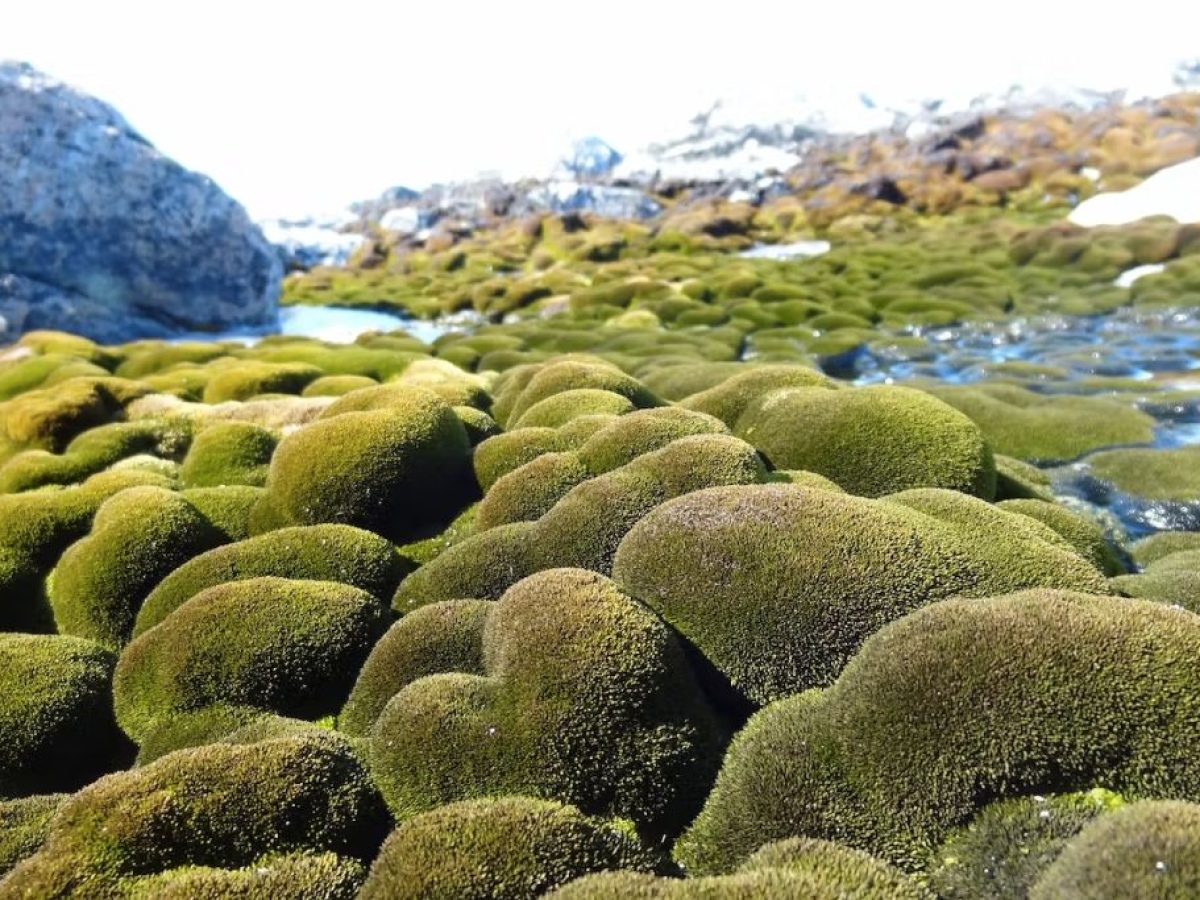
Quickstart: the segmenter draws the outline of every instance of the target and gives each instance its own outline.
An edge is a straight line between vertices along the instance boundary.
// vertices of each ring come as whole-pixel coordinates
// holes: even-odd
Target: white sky
[[[743,106],[776,109],[796,94],[904,98],[1000,90],[1010,85],[1072,84],[1103,89],[1165,82],[1175,59],[1200,54],[1200,2],[1142,0],[1105,12],[1101,3],[1018,0],[988,5],[933,0],[836,2],[815,10],[802,1],[736,0],[724,3],[605,0],[593,3],[453,0],[323,2],[319,0],[173,0],[9,0],[0,29],[0,58],[26,61],[113,104],[149,140],[182,163],[210,175],[258,216],[335,210],[398,183],[415,187],[495,169],[508,174],[545,174],[573,139],[595,133],[624,152],[679,132],[689,117],[718,97],[740,98]]]

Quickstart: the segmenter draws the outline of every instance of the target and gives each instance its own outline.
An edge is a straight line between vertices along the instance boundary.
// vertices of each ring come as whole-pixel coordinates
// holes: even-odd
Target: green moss
[[[960,594],[978,596],[1041,584],[1102,592],[1104,581],[1093,568],[1059,544],[1046,541],[1043,527],[995,509],[983,501],[950,491],[916,491],[879,501],[788,484],[705,489],[662,504],[639,521],[621,541],[612,571],[622,588],[650,605],[691,643],[714,670],[710,690],[735,709],[744,709],[833,681],[865,640],[883,625],[935,600]]]
[[[969,387],[937,387],[922,385],[922,389],[954,407],[976,422],[996,452],[1021,459],[1051,462],[1072,460],[1091,450],[1113,445],[1149,442],[1153,436],[1154,419],[1130,405],[1101,397],[1042,396],[1016,386],[995,384]]]
[[[59,632],[85,638],[117,650],[129,640],[139,608],[156,584],[184,562],[222,542],[223,537],[193,505],[176,493],[155,487],[135,487],[115,495],[98,509],[90,534],[68,548],[55,568],[49,598]]]
[[[213,487],[225,485],[247,485],[260,487],[265,483],[271,457],[277,442],[276,434],[264,428],[247,422],[230,421],[212,423],[202,428],[196,433],[180,471],[183,484],[188,487]]]
[[[250,536],[250,516],[265,494],[262,488],[239,485],[217,487],[195,488],[182,491],[180,496],[197,509],[222,536],[222,543],[245,540]]]
[[[540,518],[574,487],[591,477],[591,473],[575,452],[543,454],[497,480],[479,504],[476,526],[480,531],[500,525],[523,521],[532,521]]]
[[[161,900],[226,900],[230,898],[257,900],[285,897],[291,900],[354,900],[368,873],[361,861],[331,853],[304,853],[265,856],[244,868],[228,869],[211,866],[185,866],[152,876],[127,878],[119,882],[120,890],[135,896],[152,896]]]
[[[1032,885],[1072,839],[1096,817],[1122,806],[1122,798],[1101,788],[1085,792],[1061,795],[1021,797],[998,801],[982,808],[966,827],[956,829],[938,850],[930,864],[929,883],[939,897],[951,900],[1004,900],[1014,897],[1027,897]]]
[[[338,718],[338,729],[354,737],[366,737],[390,699],[418,678],[444,672],[454,672],[483,675],[482,644],[483,627],[492,604],[484,601],[462,600],[430,604],[415,610],[395,624],[371,651]]]
[[[369,377],[360,375],[327,375],[316,379],[308,384],[300,395],[306,397],[338,397],[359,389],[377,386],[377,381]]]
[[[1107,576],[1123,574],[1126,570],[1107,538],[1102,528],[1092,520],[1059,504],[1033,499],[1004,500],[996,506],[1001,509],[1027,516],[1041,522],[1063,537],[1081,555]]]
[[[114,675],[113,696],[118,721],[126,732],[140,742],[159,721],[175,713],[195,710],[214,703],[255,706],[298,718],[313,719],[335,713],[346,697],[356,672],[373,644],[388,626],[382,603],[362,590],[338,583],[269,578],[255,578],[215,586],[197,594],[156,626],[137,637],[123,652]]]
[[[532,405],[515,421],[513,428],[549,427],[557,428],[578,417],[602,415],[623,415],[635,409],[633,402],[626,397],[609,391],[594,389],[574,389],[557,393]]]
[[[554,428],[523,428],[501,433],[482,442],[475,449],[473,456],[473,469],[479,484],[486,493],[504,475],[535,459],[542,454],[569,449]]]
[[[675,401],[700,393],[716,386],[739,374],[749,371],[750,367],[746,364],[738,362],[688,362],[660,367],[642,377],[642,381],[654,392],[665,399]]]
[[[657,862],[653,854],[642,848],[635,840],[600,821],[592,820],[568,805],[524,797],[501,797],[457,802],[416,816],[400,825],[384,844],[361,894],[365,898],[451,900],[472,896],[517,900],[540,895],[586,873],[612,869],[653,870]]]
[[[561,361],[540,366],[528,379],[511,401],[511,409],[497,402],[493,412],[499,422],[509,428],[522,426],[522,418],[536,407],[556,395],[571,391],[594,391],[617,395],[629,402],[625,409],[660,406],[663,402],[640,382],[610,364],[598,361]],[[526,421],[524,425],[540,425],[546,414],[543,410]],[[574,394],[581,399],[595,395]],[[561,403],[542,409],[561,408]],[[603,411],[595,408],[592,412]]]
[[[202,591],[223,583],[267,576],[290,579],[336,582],[356,587],[382,600],[389,599],[408,567],[391,543],[372,533],[344,525],[319,525],[287,528],[217,548],[191,559],[170,573],[148,596],[137,618],[133,633],[136,637],[165,620],[170,614]]]
[[[50,485],[63,485],[81,481],[129,457],[141,454],[150,454],[169,458],[180,455],[188,439],[185,429],[152,421],[114,422],[84,432],[70,442],[61,455],[39,450],[29,450],[12,457],[0,467],[0,493],[12,493],[37,489]]]
[[[680,406],[713,416],[733,428],[748,408],[763,396],[778,389],[792,387],[832,387],[833,383],[818,371],[798,365],[761,365],[747,368],[742,372],[698,393],[690,395],[680,401]]]
[[[1132,897],[1152,897],[1173,900],[1194,897],[1200,892],[1200,804],[1174,801],[1134,803],[1092,822],[1069,844],[1030,890],[1030,900],[1058,900],[1062,898],[1086,897],[1104,900]]]
[[[115,660],[111,653],[94,643],[76,638],[52,635],[0,634],[0,785],[0,798],[76,789],[97,776],[120,765],[127,753],[127,745],[116,728],[109,688]]]
[[[147,766],[102,779],[71,797],[58,813],[43,848],[12,871],[2,889],[16,896],[105,896],[118,892],[122,880],[189,867],[237,869],[258,863],[267,855],[329,852],[360,860],[370,859],[387,830],[386,814],[368,777],[344,743],[331,735],[303,735],[247,745],[218,744],[171,754]]]
[[[673,634],[659,619],[600,575],[580,570],[557,569],[535,575],[514,585],[488,612],[482,643],[483,675],[448,673],[420,677],[394,695],[373,727],[370,742],[371,769],[395,814],[402,819],[449,801],[518,792],[572,803],[588,814],[629,817],[647,834],[673,833],[688,821],[705,792],[720,749],[720,735]]]
[[[161,757],[178,750],[219,742],[242,729],[264,719],[277,718],[272,714],[254,707],[216,703],[192,711],[182,712],[166,717],[147,733],[138,750],[137,765],[146,765]],[[251,743],[247,741],[233,741],[237,743]]]
[[[851,493],[872,497],[920,486],[954,489],[989,499],[994,495],[995,475],[991,450],[979,429],[966,416],[921,392],[901,387],[877,386],[835,392],[813,387],[776,390],[749,404],[737,421],[734,432],[763,451],[778,469],[801,469],[824,475]]]
[[[1130,549],[1134,559],[1139,565],[1148,566],[1167,556],[1184,551],[1200,550],[1200,532],[1166,531],[1153,534],[1134,543]]]
[[[676,856],[694,872],[727,871],[763,842],[797,834],[836,838],[905,866],[919,867],[955,827],[971,816],[980,801],[1042,793],[1069,793],[1099,783],[1128,796],[1191,798],[1200,794],[1200,766],[1191,751],[1200,721],[1196,670],[1188,663],[1200,649],[1200,618],[1157,604],[1052,591],[1031,591],[992,599],[943,601],[909,615],[871,636],[832,688],[785,699],[762,710],[735,739],[706,807],[676,847]]]
[[[700,434],[727,434],[728,430],[721,421],[711,416],[676,407],[665,407],[635,411],[621,416],[589,437],[577,450],[578,457],[592,474],[602,474],[632,462],[635,458],[663,447],[675,440],[686,436]]]
[[[68,798],[68,794],[47,794],[14,800],[0,801],[0,879],[19,862],[37,851],[48,835],[52,818]]]
[[[1033,465],[1002,454],[993,454],[997,477],[995,499],[999,501],[1013,499],[1028,499],[1055,502],[1049,476]]]
[[[232,364],[215,373],[207,382],[203,392],[203,402],[213,404],[232,400],[243,401],[262,394],[298,394],[310,383],[321,377],[323,371],[315,366],[299,363],[273,363],[246,360]]]
[[[401,582],[392,600],[392,607],[397,613],[406,614],[423,605],[453,599],[496,599],[517,581],[537,571],[535,551],[536,522],[516,522],[498,526],[473,534],[450,546]]]
[[[492,417],[485,412],[475,407],[469,406],[454,406],[453,410],[465,429],[470,444],[473,448],[488,438],[501,434],[501,429]]]
[[[670,498],[715,485],[762,483],[769,477],[759,457],[749,445],[729,435],[700,435],[687,436],[639,457],[627,465],[576,485],[535,523],[520,523],[492,528],[465,539],[401,583],[392,604],[402,612],[430,602],[460,598],[495,599],[518,580],[539,570],[571,566],[608,574],[619,542],[632,526],[655,507]]]
[[[1096,454],[1087,459],[1088,467],[1097,477],[1114,485],[1118,490],[1149,499],[1186,502],[1200,499],[1200,447],[1184,447],[1170,450],[1146,449],[1114,450]]]
[[[275,451],[266,483],[268,503],[281,523],[299,525],[333,522],[360,526],[399,541],[417,536],[420,531],[448,521],[470,500],[477,488],[469,467],[469,444],[464,428],[449,406],[431,394],[412,387],[416,399],[410,406],[396,406],[365,412],[344,412],[312,423],[284,437]]]
[[[16,445],[60,452],[74,436],[92,427],[112,420],[122,408],[119,397],[108,385],[117,379],[76,378],[47,389],[24,393],[0,406],[0,420],[5,436]]]
[[[581,900],[614,900],[618,898],[645,898],[649,900],[718,900],[747,897],[802,897],[808,900],[841,900],[846,897],[862,900],[930,900],[932,894],[902,872],[863,852],[831,842],[804,838],[796,838],[764,845],[737,872],[724,876],[679,879],[661,878],[627,872],[593,875],[575,881],[551,895],[558,898]]]

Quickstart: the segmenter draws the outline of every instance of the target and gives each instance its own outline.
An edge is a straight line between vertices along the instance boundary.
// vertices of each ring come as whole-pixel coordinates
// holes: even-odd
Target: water
[[[765,259],[779,261],[801,258],[818,256],[828,252],[831,248],[830,242],[822,240],[805,240],[786,244],[759,244],[739,254],[741,258],[756,259]]]
[[[268,329],[237,328],[217,333],[191,333],[178,336],[174,341],[206,340],[231,340],[253,345],[264,336],[278,334],[312,338],[332,343],[349,344],[362,334],[369,332],[403,332],[426,343],[431,343],[439,337],[450,332],[469,329],[478,324],[477,317],[462,315],[445,317],[435,320],[420,320],[382,311],[330,306],[297,305],[280,307],[278,326]]]

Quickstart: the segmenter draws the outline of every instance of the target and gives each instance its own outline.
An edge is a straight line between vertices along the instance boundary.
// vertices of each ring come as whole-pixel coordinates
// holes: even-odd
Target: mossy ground
[[[1083,884],[1117,895],[1196,895],[1200,531],[1169,532],[1130,544],[1113,520],[1058,502],[1065,472],[1200,528],[1196,448],[1159,448],[1196,406],[1196,393],[1070,348],[1034,360],[963,356],[952,384],[937,378],[944,332],[1017,329],[1034,316],[1150,315],[1200,298],[1200,230],[1161,218],[1091,231],[1063,222],[1073,195],[1124,184],[1200,149],[1193,135],[1200,96],[1108,113],[1043,113],[1017,124],[993,116],[937,152],[878,136],[858,161],[821,150],[785,178],[785,193],[755,205],[676,192],[649,224],[550,214],[410,239],[375,231],[353,264],[289,277],[284,302],[383,307],[426,319],[461,312],[453,328],[428,343],[403,332],[363,334],[347,346],[276,334],[258,342],[145,340],[108,348],[69,334],[34,331],[0,353],[0,896],[349,897],[355,896],[780,897],[1078,896]],[[826,237],[834,247],[819,258],[776,261],[738,256],[752,244]],[[896,383],[867,385],[869,360],[898,362]],[[1144,262],[1165,268],[1125,289],[1113,279]],[[1167,361],[1184,375],[1199,361],[1178,352]]]

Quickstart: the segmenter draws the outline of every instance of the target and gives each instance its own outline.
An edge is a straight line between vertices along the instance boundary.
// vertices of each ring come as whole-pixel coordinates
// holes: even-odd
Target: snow
[[[1147,275],[1157,274],[1163,271],[1165,267],[1163,264],[1146,264],[1126,270],[1119,275],[1113,283],[1115,287],[1128,288],[1137,280]]]
[[[828,241],[820,240],[808,240],[785,244],[765,244],[754,247],[739,254],[742,258],[781,260],[822,255],[831,249],[831,245]]]
[[[1069,214],[1069,221],[1082,226],[1121,225],[1154,215],[1167,215],[1182,223],[1200,222],[1200,157],[1162,169],[1137,186],[1121,192],[1101,193],[1082,202]]]

